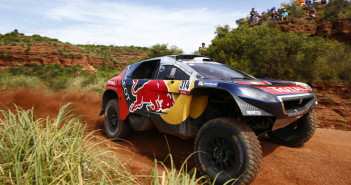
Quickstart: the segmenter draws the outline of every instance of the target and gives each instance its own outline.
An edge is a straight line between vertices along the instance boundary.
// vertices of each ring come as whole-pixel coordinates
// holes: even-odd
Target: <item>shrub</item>
[[[153,45],[147,52],[147,57],[150,58],[158,57],[162,56],[171,55],[175,55],[183,53],[183,51],[179,48],[175,46],[171,46],[169,49],[167,44],[155,44],[157,45]]]
[[[329,81],[351,82],[351,78],[345,70],[351,68],[351,60],[349,47],[341,43],[320,37],[310,37],[304,33],[284,33],[275,28],[270,28],[266,23],[261,26],[253,27],[242,26],[237,29],[233,29],[224,37],[216,36],[212,41],[212,45],[209,46],[208,51],[209,56],[220,62],[230,65],[248,72],[257,77],[265,77],[278,79],[295,80],[310,82],[326,80]],[[318,70],[323,63],[325,70]],[[327,71],[328,69],[333,71]]]
[[[330,0],[328,4],[324,7],[324,16],[323,20],[326,21],[331,21],[339,19],[346,19],[351,18],[351,5],[350,1],[346,0]]]

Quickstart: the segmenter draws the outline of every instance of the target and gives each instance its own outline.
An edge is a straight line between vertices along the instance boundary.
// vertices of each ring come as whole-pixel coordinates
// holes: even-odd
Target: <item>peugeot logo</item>
[[[300,99],[298,104],[300,104],[298,105],[302,104],[303,100],[304,99]]]

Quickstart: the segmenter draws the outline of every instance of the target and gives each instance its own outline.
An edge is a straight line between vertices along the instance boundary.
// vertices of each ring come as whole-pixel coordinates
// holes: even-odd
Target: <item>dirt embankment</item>
[[[263,153],[263,162],[258,176],[252,184],[351,184],[351,132],[333,129],[318,128],[315,135],[303,146],[299,148],[292,148],[280,146],[273,143],[267,136],[260,139]],[[95,94],[70,94],[58,92],[54,93],[34,91],[19,90],[21,91],[12,91],[0,92],[0,104],[9,107],[14,103],[25,109],[32,108],[34,105],[36,117],[56,116],[60,107],[69,102],[73,103],[76,110],[86,121],[89,129],[103,128],[103,118],[98,116],[101,104],[100,96]],[[124,159],[123,163],[128,167],[133,174],[149,174],[154,158],[162,162],[169,153],[164,135],[156,131],[136,133],[126,142],[116,142],[108,141],[103,132],[98,132],[96,136],[110,145],[128,149],[117,151],[123,160]],[[319,97],[320,105],[316,108],[320,127],[327,127],[324,123],[333,125],[340,116],[331,116],[333,111],[337,113],[338,106],[342,110],[344,105],[350,105],[350,99],[344,99],[348,91],[349,86],[339,85],[334,86],[330,85],[320,85],[315,87]],[[187,141],[171,136],[166,136],[176,165],[180,165],[193,151],[194,140]],[[188,164],[189,168],[195,167],[194,158],[190,158]],[[330,99],[326,97],[329,96],[333,99],[334,105],[328,104]],[[350,115],[346,111],[346,118],[350,120]],[[340,129],[338,125],[334,127]]]
[[[0,45],[0,70],[9,67],[14,67],[23,65],[28,66],[32,64],[38,65],[57,64],[63,66],[82,65],[86,70],[94,72],[94,67],[99,66],[103,64],[119,67],[128,61],[137,59],[141,59],[147,54],[144,51],[139,53],[134,54],[121,54],[120,56],[113,58],[119,63],[114,63],[103,58],[99,58],[88,55],[85,51],[75,46],[67,44],[62,44],[56,45],[45,43],[38,43],[28,46],[24,44],[20,45]]]
[[[339,83],[337,84],[313,84],[312,86],[317,95],[318,100],[319,104],[315,109],[317,113],[317,117],[319,121],[319,127],[326,128],[334,128],[342,130],[346,130],[351,131],[351,108],[350,110],[351,104],[351,84],[343,84]]]
[[[351,19],[347,19],[343,20],[339,20],[331,22],[327,22],[318,24],[293,24],[287,25],[283,24],[279,24],[278,28],[282,31],[285,32],[300,32],[304,31],[313,36],[316,35],[324,36],[332,38],[344,43],[349,44],[351,44]]]

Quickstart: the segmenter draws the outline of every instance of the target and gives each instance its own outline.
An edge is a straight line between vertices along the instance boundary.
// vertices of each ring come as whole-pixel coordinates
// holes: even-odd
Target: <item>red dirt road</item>
[[[318,128],[317,131],[310,141],[300,148],[292,148],[280,146],[272,143],[268,137],[260,138],[263,154],[263,162],[258,176],[253,184],[335,184],[351,184],[351,132],[332,129],[328,129]],[[76,109],[80,115],[84,116],[90,129],[101,128],[103,119],[98,116],[101,104],[100,96],[92,94],[80,94],[54,93],[21,90],[19,91],[0,92],[0,104],[9,107],[14,103],[23,108],[28,109],[34,106],[36,117],[56,116],[60,106],[70,102],[74,103]],[[122,150],[118,151],[125,165],[130,169],[133,174],[148,174],[155,158],[160,161],[163,161],[169,152],[164,135],[155,131],[136,133],[129,140],[130,143],[126,142],[114,142],[108,141],[108,144],[128,148],[131,152]],[[181,164],[193,151],[193,140],[185,141],[172,136],[167,136],[172,154],[177,165]],[[193,158],[190,158],[188,163],[190,167],[194,166]],[[103,133],[97,134],[97,136],[106,141]],[[322,113],[317,111],[317,115]]]

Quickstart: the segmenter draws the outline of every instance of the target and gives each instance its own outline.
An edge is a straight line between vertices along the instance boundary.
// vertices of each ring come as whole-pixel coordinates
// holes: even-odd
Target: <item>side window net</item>
[[[131,77],[133,79],[154,79],[159,65],[159,61],[146,61],[148,62],[144,62],[138,66],[132,74]]]
[[[175,80],[189,80],[190,77],[184,72],[180,69],[174,66],[170,65],[165,65],[160,67],[159,72],[157,78],[158,79],[162,80],[166,80],[168,76],[169,77],[174,77]]]

